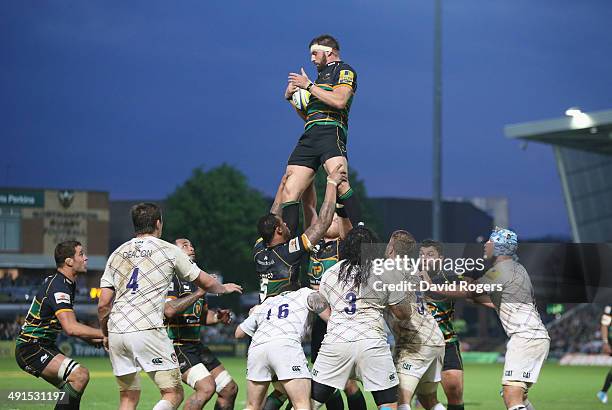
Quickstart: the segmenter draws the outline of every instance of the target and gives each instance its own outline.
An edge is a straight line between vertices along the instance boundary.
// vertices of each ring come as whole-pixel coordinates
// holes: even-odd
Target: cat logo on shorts
[[[341,84],[345,84],[352,85],[354,81],[354,73],[350,70],[341,70],[340,73],[338,83]]]
[[[525,378],[529,379],[531,376],[531,372],[523,372],[523,378]]]

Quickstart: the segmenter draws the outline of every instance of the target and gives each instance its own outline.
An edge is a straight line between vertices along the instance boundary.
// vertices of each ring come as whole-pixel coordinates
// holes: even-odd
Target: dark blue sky
[[[0,2],[0,132],[3,150],[0,185],[109,190],[113,199],[163,198],[188,177],[195,166],[211,167],[227,161],[247,174],[252,185],[271,195],[301,130],[301,122],[282,98],[288,72],[304,66],[314,79],[315,71],[310,63],[306,44],[316,35],[328,31],[340,40],[343,58],[358,71],[359,87],[352,110],[349,143],[350,162],[365,180],[371,196],[427,197],[431,195],[432,63],[433,6],[427,1],[357,1],[264,2],[154,1],[69,1],[61,2],[11,1]],[[532,144],[524,151],[503,136],[503,125],[562,116],[569,105],[592,111],[612,108],[612,36],[608,27],[612,18],[612,3],[608,0],[479,0],[444,1],[444,196],[506,196],[510,199],[511,224],[524,236],[570,233],[552,149]]]

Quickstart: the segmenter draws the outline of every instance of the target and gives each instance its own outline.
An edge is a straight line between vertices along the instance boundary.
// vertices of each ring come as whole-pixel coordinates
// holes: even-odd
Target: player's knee
[[[214,381],[211,376],[209,376],[199,380],[195,383],[194,388],[200,398],[206,400],[210,399],[215,392],[215,386]]]
[[[181,404],[184,398],[184,392],[181,386],[167,389],[162,389],[160,390],[162,397],[162,399],[171,402],[175,410]]]
[[[236,397],[239,389],[237,384],[232,380],[218,392],[219,396],[233,401]]]
[[[77,390],[82,391],[87,385],[90,379],[89,370],[84,367],[80,366],[72,371],[68,379],[68,380]]]

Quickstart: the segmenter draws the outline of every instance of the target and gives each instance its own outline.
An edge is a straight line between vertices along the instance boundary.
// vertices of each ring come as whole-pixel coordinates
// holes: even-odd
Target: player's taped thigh
[[[197,382],[211,375],[210,373],[202,363],[199,363],[189,368],[186,380],[187,384],[194,389]]]
[[[504,386],[508,386],[521,387],[526,393],[532,385],[534,383],[520,381],[504,380],[502,382],[503,387]]]
[[[147,374],[153,381],[159,389],[177,389],[181,388],[181,377],[180,370],[177,368],[174,369],[162,370],[147,372]]]
[[[136,391],[141,391],[140,377],[138,372],[134,372],[126,375],[116,376],[117,384],[118,382],[120,392],[123,391],[127,391],[131,390]]]
[[[65,382],[73,371],[81,365],[79,363],[70,358],[66,357],[59,366],[57,374],[58,378]]]
[[[224,370],[218,374],[215,378],[215,385],[216,385],[215,389],[217,394],[219,394],[228,384],[232,382],[232,378],[228,371]]]
[[[415,393],[420,380],[419,378],[415,376],[398,373],[399,381],[399,386],[401,389],[410,391],[413,395]]]
[[[396,403],[398,398],[397,390],[397,386],[394,386],[387,389],[378,391],[372,391],[371,393],[377,406],[381,406],[382,404],[391,403]]]

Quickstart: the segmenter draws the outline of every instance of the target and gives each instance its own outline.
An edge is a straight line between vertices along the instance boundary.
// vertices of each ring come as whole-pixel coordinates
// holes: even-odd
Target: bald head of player
[[[322,71],[328,63],[340,61],[340,54],[339,56],[340,47],[338,42],[335,38],[328,34],[323,34],[311,40],[309,46],[311,57],[311,62],[316,66],[318,71]]]
[[[161,208],[155,203],[144,202],[134,205],[131,209],[131,215],[135,234],[137,237],[144,236],[153,236],[159,238],[161,237],[163,226]]]
[[[260,218],[257,225],[258,232],[260,236],[268,246],[272,246],[286,242],[291,239],[291,233],[286,223],[278,216],[271,213]]]
[[[196,260],[196,255],[195,250],[190,240],[185,238],[179,238],[175,240],[175,245],[179,247],[190,259],[192,262]]]

